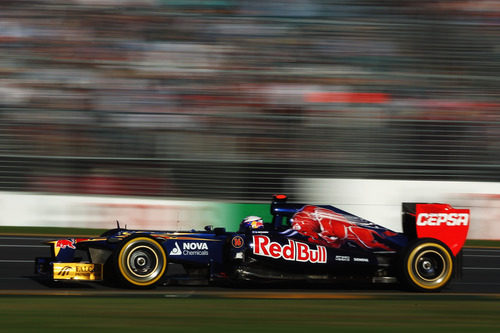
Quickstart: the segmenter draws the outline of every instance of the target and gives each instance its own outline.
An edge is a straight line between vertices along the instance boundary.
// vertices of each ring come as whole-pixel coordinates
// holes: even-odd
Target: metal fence
[[[488,1],[467,2],[307,1],[271,6],[263,1],[194,4],[165,1],[130,1],[118,11],[111,0],[95,5],[94,1],[81,0],[73,3],[54,1],[4,1],[0,7],[0,190],[247,200],[266,200],[271,193],[293,191],[295,178],[328,177],[500,181],[500,55],[499,10]]]

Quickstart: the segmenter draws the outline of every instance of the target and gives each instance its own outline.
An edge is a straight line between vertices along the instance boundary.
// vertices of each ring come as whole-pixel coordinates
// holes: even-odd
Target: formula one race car
[[[105,279],[124,287],[149,288],[161,282],[179,279],[198,279],[202,277],[210,282],[225,281],[265,281],[288,280],[313,281],[340,281],[358,278],[375,282],[396,282],[417,291],[437,291],[446,286],[459,270],[461,249],[465,241],[469,226],[470,213],[468,209],[455,209],[446,204],[403,203],[403,233],[395,232],[334,207],[287,203],[286,195],[275,195],[271,204],[272,221],[264,223],[259,217],[249,217],[242,222],[237,232],[228,232],[224,229],[207,227],[205,231],[155,231],[112,229],[95,238],[72,238],[51,241],[52,258],[36,258],[35,272],[55,281],[80,280],[92,281]]]

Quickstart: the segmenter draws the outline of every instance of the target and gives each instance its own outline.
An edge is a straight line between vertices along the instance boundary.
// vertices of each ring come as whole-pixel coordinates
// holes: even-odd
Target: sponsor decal
[[[56,275],[62,276],[66,276],[70,274],[72,270],[72,267],[68,266],[65,266],[59,270]]]
[[[53,267],[54,279],[59,280],[102,280],[102,265],[98,264],[80,263],[53,263]]]
[[[336,255],[335,257],[335,261],[349,262],[350,261],[350,257],[348,256]]]
[[[90,266],[90,265],[88,266],[77,266],[75,267],[75,271],[76,275],[86,275],[94,272],[94,266]]]
[[[418,226],[439,226],[443,225],[452,226],[467,226],[469,222],[469,214],[465,213],[420,213],[417,217],[417,222],[416,222]]]
[[[175,242],[175,246],[171,251],[169,254],[169,255],[174,256],[178,255],[182,255],[182,252],[177,242]]]
[[[197,256],[207,256],[208,254],[208,247],[207,243],[203,242],[183,242],[182,245],[182,250],[181,248],[178,243],[179,242],[175,242],[175,247],[170,251],[169,255],[174,256],[182,255]]]
[[[358,258],[354,257],[353,260],[355,262],[364,262],[368,263],[369,261],[369,259],[367,258]]]
[[[239,248],[243,247],[244,243],[244,241],[242,237],[240,236],[235,236],[234,238],[233,236],[231,243],[232,241],[232,246],[235,248]]]
[[[67,248],[76,249],[75,245],[75,240],[73,239],[60,239],[62,240],[58,240],[55,245],[56,248],[60,248],[62,249]]]
[[[257,255],[278,259],[283,259],[291,261],[318,263],[327,263],[327,254],[326,247],[320,245],[316,245],[316,249],[312,249],[308,244],[289,239],[287,245],[282,245],[276,242],[271,242],[270,237],[259,235],[253,235],[253,241],[254,245],[253,249],[253,253]]]

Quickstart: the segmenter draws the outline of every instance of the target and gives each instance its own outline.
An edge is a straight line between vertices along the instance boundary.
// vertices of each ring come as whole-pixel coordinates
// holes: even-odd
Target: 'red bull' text
[[[316,249],[310,248],[308,244],[289,239],[287,245],[282,245],[276,242],[272,242],[269,237],[260,235],[253,235],[253,253],[257,255],[278,259],[280,258],[291,261],[318,263],[327,263],[327,254],[326,247],[317,244]]]

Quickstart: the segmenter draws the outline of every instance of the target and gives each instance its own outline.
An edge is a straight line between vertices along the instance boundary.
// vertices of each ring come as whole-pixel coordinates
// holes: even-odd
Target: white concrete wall
[[[448,203],[457,208],[471,208],[471,222],[468,239],[500,239],[500,183],[484,182],[456,182],[434,181],[411,181],[360,179],[300,179],[296,181],[298,193],[302,193],[300,200],[304,202],[323,204],[330,204],[371,221],[397,231],[401,231],[401,202],[437,202]]]
[[[73,195],[67,196],[20,193],[0,192],[0,225],[9,226],[41,226],[64,227],[99,228],[106,229],[115,228],[117,219],[122,227],[126,225],[130,228],[141,229],[181,230],[198,229],[210,224],[220,226],[227,218],[226,211],[222,205],[213,202],[170,200],[161,200],[117,197],[81,196]]]
[[[96,228],[108,229],[116,226],[116,220],[130,228],[143,229],[180,230],[201,229],[206,225],[210,225],[225,227],[231,230],[235,229],[244,211],[246,215],[253,214],[250,210],[259,209],[258,215],[267,210],[268,205],[248,205],[248,209],[237,207],[241,205],[218,202],[152,199],[96,196],[84,196],[72,195],[68,196],[24,193],[0,192],[0,225],[9,226],[42,226]],[[401,231],[401,202],[439,202],[448,203],[458,208],[471,208],[471,222],[468,239],[500,239],[500,183],[476,182],[408,181],[353,179],[295,179],[299,201],[306,203],[330,204],[396,231]]]

